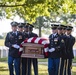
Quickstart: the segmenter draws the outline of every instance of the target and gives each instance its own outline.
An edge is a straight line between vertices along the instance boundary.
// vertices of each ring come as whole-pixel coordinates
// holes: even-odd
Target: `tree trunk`
[[[41,37],[41,21],[40,23],[41,19],[40,17],[37,19],[37,23],[39,27],[39,37]]]
[[[39,37],[41,37],[41,25],[39,23]]]

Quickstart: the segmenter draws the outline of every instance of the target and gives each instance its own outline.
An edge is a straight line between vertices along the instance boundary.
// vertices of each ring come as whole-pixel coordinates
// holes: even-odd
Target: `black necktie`
[[[52,35],[52,38],[54,38],[54,35]]]
[[[15,31],[14,33],[13,33],[15,37],[16,35]]]

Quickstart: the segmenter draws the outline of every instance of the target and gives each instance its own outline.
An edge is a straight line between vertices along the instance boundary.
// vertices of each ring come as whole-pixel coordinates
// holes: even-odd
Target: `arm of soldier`
[[[59,41],[59,45],[55,48],[55,51],[60,51],[65,49],[65,43],[64,39],[60,39]]]
[[[21,33],[20,32],[21,40],[18,44],[13,44],[12,47],[18,49],[20,48],[21,41],[22,43],[24,40],[23,34]]]
[[[38,37],[37,33],[36,35],[35,33],[35,37]]]
[[[11,42],[10,44],[9,33],[7,33],[4,44],[6,45],[4,46],[11,47],[12,47],[12,46]]]
[[[55,50],[56,49],[50,46],[51,42],[51,38],[50,37],[52,36],[49,36],[49,42],[48,49],[49,47],[49,52],[54,52]]]
[[[63,53],[66,49],[66,47],[65,40],[63,38],[64,41],[61,41],[60,48],[60,49]]]
[[[72,45],[76,44],[75,43],[75,38],[73,38],[73,44]]]
[[[75,44],[75,39],[76,38],[72,37],[68,39],[72,42],[70,42],[68,41],[70,45],[69,49],[70,48],[74,46],[73,45]]]
[[[28,38],[25,38],[25,35],[23,33],[22,36],[22,42],[26,39]]]
[[[16,44],[13,44],[12,47],[18,49],[20,48],[20,46]]]

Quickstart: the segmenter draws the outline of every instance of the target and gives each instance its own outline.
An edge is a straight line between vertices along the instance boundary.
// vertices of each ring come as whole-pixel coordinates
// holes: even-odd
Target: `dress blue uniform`
[[[31,75],[31,64],[33,64],[34,71],[34,75],[38,75],[38,65],[37,58],[28,58],[28,74],[26,75]],[[30,32],[29,31],[28,38],[34,37],[38,37],[38,35],[32,32]],[[33,25],[29,24],[29,30],[31,30],[32,31]]]
[[[22,33],[21,33],[17,31],[15,31],[15,33],[12,31],[8,33],[7,34],[5,41],[5,46],[9,47],[8,59],[8,63],[10,75],[14,75],[14,68],[15,66],[15,71],[16,75],[20,75],[20,59],[19,50],[19,46],[23,40],[23,36]],[[11,24],[12,26],[16,26],[17,23],[16,22],[12,22]],[[14,62],[14,66],[13,64]]]
[[[23,33],[23,27],[24,23],[18,23],[18,31],[22,33]]]
[[[28,71],[27,67],[28,65],[28,58],[22,58],[22,75],[27,75]],[[24,40],[28,38],[28,32],[24,31],[23,34]],[[24,28],[27,28],[28,31],[28,25],[26,25],[25,24]]]
[[[49,75],[58,75],[59,65],[60,60],[61,50],[64,49],[65,45],[64,44],[64,39],[61,37],[62,36],[57,33],[53,34],[52,33],[49,37],[49,42],[50,42],[49,46],[49,50],[48,63],[48,71]],[[55,27],[51,28],[54,29],[54,28]],[[56,30],[56,27],[55,28]]]
[[[62,57],[61,64],[60,75],[71,75],[71,72],[72,60],[74,58],[73,51],[73,46],[75,42],[75,38],[71,35],[66,36],[68,35],[64,36],[66,37],[65,40],[66,49],[62,51],[61,59]],[[72,27],[67,26],[69,27],[65,28],[68,30],[72,30]]]

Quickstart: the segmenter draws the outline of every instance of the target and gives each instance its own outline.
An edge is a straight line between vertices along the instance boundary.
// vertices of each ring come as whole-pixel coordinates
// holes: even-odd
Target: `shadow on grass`
[[[72,75],[76,75],[76,72],[73,72]]]
[[[0,71],[8,71],[8,68],[4,67],[0,67]]]

